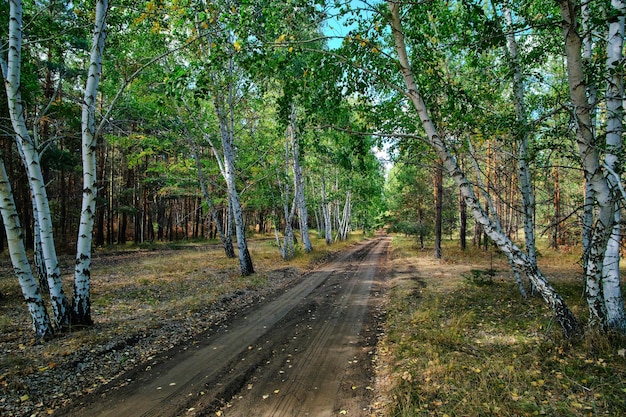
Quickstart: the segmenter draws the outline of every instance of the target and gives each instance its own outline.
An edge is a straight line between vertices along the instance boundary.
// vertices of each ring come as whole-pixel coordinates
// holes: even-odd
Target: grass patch
[[[385,338],[380,343],[383,370],[378,379],[389,381],[388,394],[389,401],[383,409],[387,416],[609,416],[626,415],[626,339],[622,336],[588,335],[583,342],[572,345],[563,339],[548,307],[539,299],[523,300],[506,266],[506,260],[495,254],[491,257],[469,250],[466,254],[451,247],[443,250],[450,258],[434,261],[429,251],[416,251],[404,238],[393,238],[393,263],[394,277],[391,283]],[[560,274],[551,278],[577,314],[585,310],[575,257],[565,259],[544,249],[541,262],[548,263]],[[482,271],[497,268],[489,286],[477,286],[463,278],[473,270]]]

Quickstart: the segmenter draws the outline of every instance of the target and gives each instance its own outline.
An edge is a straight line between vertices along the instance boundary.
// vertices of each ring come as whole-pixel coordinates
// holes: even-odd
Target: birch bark
[[[626,4],[620,0],[611,0],[611,6],[616,13],[609,21],[606,68],[609,77],[606,95],[606,146],[605,163],[609,170],[608,181],[609,185],[614,195],[614,223],[604,256],[604,266],[602,280],[602,288],[607,316],[606,325],[610,328],[622,331],[626,330],[626,317],[620,282],[620,248],[621,232],[620,197],[618,189],[621,183],[619,160],[622,152],[623,110],[624,89],[623,84],[623,72],[620,68],[623,59],[624,29],[624,13],[626,9]]]
[[[243,213],[236,185],[234,137],[234,101],[232,80],[228,81],[228,97],[224,97],[224,93],[218,92],[214,97],[215,109],[217,113],[221,136],[223,157],[223,175],[226,181],[229,198],[231,205],[231,211],[235,225],[235,231],[237,238],[238,254],[242,276],[247,276],[254,273],[254,269],[251,257],[249,252],[245,235],[245,227],[243,219]],[[229,77],[232,77],[234,70],[234,64],[232,56],[229,61]],[[226,115],[225,106],[228,106],[230,118]]]
[[[594,107],[588,102],[582,55],[582,40],[578,32],[577,13],[577,4],[570,0],[560,0],[560,6],[567,64],[570,98],[574,108],[574,116],[576,124],[576,138],[589,188],[593,193],[598,206],[598,213],[595,227],[592,234],[585,267],[585,278],[586,282],[585,291],[590,314],[589,324],[593,326],[607,327],[607,313],[603,295],[602,285],[604,265],[604,256],[610,236],[613,230],[615,213],[613,198],[610,187],[600,164],[600,157],[593,129],[592,111]]]
[[[215,225],[227,258],[235,258],[235,253],[231,237],[225,233],[223,225],[220,221],[211,195],[200,159],[200,153],[189,132],[185,128],[185,133],[192,152],[198,174],[199,181],[204,198],[210,210],[211,215],[215,221]],[[213,144],[212,139],[206,138],[217,160],[221,171],[223,171],[223,166],[219,159],[219,155]]]
[[[507,48],[511,67],[513,71],[513,87],[514,93],[513,97],[516,114],[516,118],[519,126],[520,135],[518,147],[518,173],[520,181],[524,219],[525,246],[527,255],[530,261],[536,264],[536,255],[534,221],[535,201],[534,194],[532,188],[532,177],[528,161],[528,150],[529,144],[527,118],[524,98],[525,94],[522,74],[522,70],[517,48],[517,43],[513,30],[512,32],[513,21],[511,11],[507,3],[505,4],[504,13],[506,22],[509,27],[507,31]]]
[[[14,271],[17,277],[24,297],[26,301],[36,339],[43,340],[50,339],[53,335],[53,329],[39,288],[29,263],[24,244],[23,233],[14,201],[13,194],[5,168],[4,161],[0,158],[0,209],[7,238],[7,243]]]
[[[459,187],[463,196],[477,223],[481,224],[486,232],[499,248],[509,256],[520,269],[526,273],[546,302],[552,309],[565,337],[577,337],[581,332],[580,324],[564,301],[549,283],[539,270],[513,242],[495,226],[478,202],[471,185],[461,170],[456,160],[448,150],[431,119],[426,105],[415,81],[408,57],[400,15],[399,4],[393,1],[389,1],[388,6],[391,13],[391,27],[399,60],[398,64],[406,87],[406,94],[413,104],[419,116],[422,125],[426,132],[430,144],[441,159],[445,168]]]
[[[102,70],[102,61],[106,31],[106,18],[108,6],[108,0],[97,0],[89,67],[82,107],[81,125],[82,129],[82,142],[83,188],[81,214],[78,234],[74,276],[74,290],[72,324],[89,325],[93,324],[90,307],[90,284],[93,232],[96,205],[97,187],[96,157],[97,139],[95,132],[95,107]]]
[[[305,252],[311,252],[313,248],[310,239],[308,229],[308,216],[304,191],[304,187],[302,169],[300,162],[299,142],[299,138],[297,134],[296,113],[295,106],[292,105],[292,109],[290,117],[291,133],[291,146],[293,163],[294,187],[296,203],[298,214],[300,233]]]
[[[54,322],[57,327],[64,327],[70,323],[70,305],[63,290],[59,266],[54,241],[51,215],[44,181],[39,161],[39,155],[34,142],[28,131],[25,121],[20,86],[22,34],[22,0],[10,0],[9,36],[7,61],[2,65],[9,112],[17,144],[23,153],[32,195],[36,205],[41,236],[42,252],[47,275],[53,312]]]
[[[326,244],[329,245],[332,243],[332,233],[331,212],[330,205],[327,198],[326,187],[326,182],[324,173],[322,173],[322,182],[321,186],[322,202],[322,209],[324,224],[324,235]]]

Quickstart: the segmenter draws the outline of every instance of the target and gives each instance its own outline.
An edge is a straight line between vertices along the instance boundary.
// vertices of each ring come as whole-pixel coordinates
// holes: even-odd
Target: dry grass
[[[575,416],[626,415],[626,338],[588,335],[584,341],[573,345],[563,340],[548,308],[538,299],[522,300],[503,257],[472,249],[462,252],[451,246],[445,248],[446,258],[436,262],[428,251],[416,251],[409,240],[395,237],[393,245],[393,280],[391,285],[386,334],[380,346],[382,359],[378,378],[388,386],[388,395],[381,414],[392,416],[524,416],[528,415]],[[575,253],[555,253],[544,249],[540,262],[544,270],[579,317],[585,309],[581,293],[580,271]],[[470,269],[491,269],[498,270],[492,285],[475,286],[464,277]]]

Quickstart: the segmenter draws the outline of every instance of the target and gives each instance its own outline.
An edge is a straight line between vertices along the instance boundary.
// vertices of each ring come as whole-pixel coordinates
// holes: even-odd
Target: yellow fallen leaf
[[[21,402],[22,401],[27,401],[29,398],[29,396],[30,395],[26,394],[20,397]]]

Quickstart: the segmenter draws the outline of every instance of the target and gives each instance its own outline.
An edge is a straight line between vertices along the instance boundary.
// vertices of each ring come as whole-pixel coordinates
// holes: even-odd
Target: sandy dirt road
[[[386,254],[390,241],[386,236],[377,238],[351,247],[334,260],[306,275],[298,283],[274,298],[249,309],[190,344],[173,349],[164,356],[142,365],[65,410],[60,410],[59,415],[76,416],[146,417],[151,416],[330,416],[335,415],[368,416],[372,392],[372,365],[381,310],[380,286],[384,278]]]

